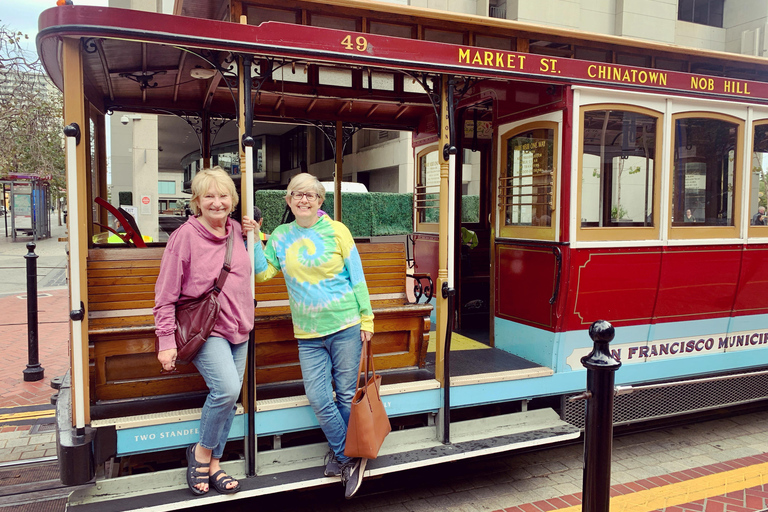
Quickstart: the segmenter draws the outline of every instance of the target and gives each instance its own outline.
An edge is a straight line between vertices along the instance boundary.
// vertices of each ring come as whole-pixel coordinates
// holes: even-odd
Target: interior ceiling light
[[[192,68],[190,71],[190,77],[197,79],[209,79],[213,77],[216,73],[216,69],[198,68]]]

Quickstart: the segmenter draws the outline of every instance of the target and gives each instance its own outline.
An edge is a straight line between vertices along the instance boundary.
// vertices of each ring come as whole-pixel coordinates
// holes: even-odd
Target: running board
[[[227,471],[240,480],[242,490],[234,495],[222,496],[211,490],[206,496],[192,497],[185,483],[185,469],[180,469],[101,480],[92,486],[74,491],[68,501],[68,511],[89,512],[101,512],[106,507],[111,511],[162,511],[196,507],[226,500],[250,498],[269,494],[334,484],[338,485],[340,479],[326,477],[322,475],[323,459],[328,447],[325,443],[259,452],[259,476],[244,478],[242,462],[230,462],[222,464]],[[441,463],[523,449],[576,439],[581,435],[579,429],[561,420],[552,409],[545,409],[453,423],[451,427],[452,444],[444,445],[435,439],[435,427],[425,427],[392,432],[387,438],[378,458],[367,463],[365,477],[377,476]]]

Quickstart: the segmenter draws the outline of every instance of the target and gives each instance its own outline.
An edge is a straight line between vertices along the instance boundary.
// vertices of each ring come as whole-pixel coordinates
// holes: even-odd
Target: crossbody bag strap
[[[227,241],[225,261],[214,287],[214,294],[218,295],[221,291],[231,270],[231,263],[233,247],[233,235],[234,229],[231,228]]]

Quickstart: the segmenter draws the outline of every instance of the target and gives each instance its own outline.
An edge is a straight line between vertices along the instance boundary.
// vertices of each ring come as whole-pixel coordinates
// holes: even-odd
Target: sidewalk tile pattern
[[[750,456],[659,476],[611,486],[611,512],[756,512],[768,508],[768,452],[755,456]],[[543,512],[555,510],[561,512],[581,512],[582,493],[504,508],[502,512]]]

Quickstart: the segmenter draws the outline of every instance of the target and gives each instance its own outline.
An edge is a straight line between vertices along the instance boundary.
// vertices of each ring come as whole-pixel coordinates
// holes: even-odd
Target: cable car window
[[[768,226],[768,181],[768,123],[764,124],[759,124],[754,127],[753,146],[753,150],[751,163],[750,184],[750,195],[749,199],[750,211],[750,231],[753,226],[758,227]],[[768,236],[767,230],[759,229],[759,236]]]
[[[653,227],[657,119],[651,116],[636,112],[613,110],[597,110],[584,112],[583,147],[581,182],[581,227]]]
[[[557,152],[557,124],[552,122],[544,122],[520,127],[502,136],[502,168],[499,180],[499,198],[500,232],[501,236],[554,240],[555,235],[555,192]]]
[[[439,213],[440,169],[437,146],[432,146],[417,153],[417,181],[414,195],[416,218],[416,231],[438,233]]]
[[[687,117],[675,119],[673,136],[672,201],[672,226],[682,227],[705,226],[735,226],[736,151],[738,139],[739,125],[724,119],[701,117]]]
[[[661,156],[661,113],[639,107],[619,105],[595,105],[583,108],[581,117],[582,137],[578,191],[577,213],[579,220],[579,238],[583,240],[653,240],[659,238],[659,210],[660,170],[657,166]]]

